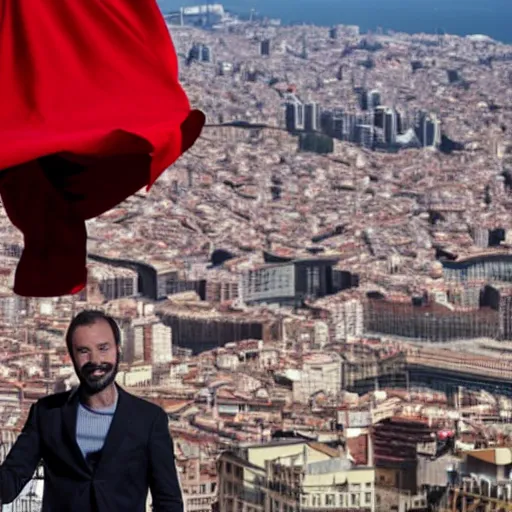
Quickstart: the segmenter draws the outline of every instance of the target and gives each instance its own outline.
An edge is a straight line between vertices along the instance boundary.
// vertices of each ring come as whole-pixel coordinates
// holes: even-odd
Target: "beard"
[[[119,355],[117,355],[115,364],[109,363],[102,363],[98,365],[87,363],[80,368],[75,365],[75,370],[81,386],[88,395],[94,395],[104,390],[114,382],[118,371],[119,361]],[[103,374],[98,376],[93,374],[97,369],[104,372]]]

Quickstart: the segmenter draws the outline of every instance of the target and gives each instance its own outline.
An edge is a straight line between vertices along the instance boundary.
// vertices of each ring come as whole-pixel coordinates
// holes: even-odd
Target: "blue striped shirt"
[[[76,436],[77,443],[81,450],[85,459],[89,454],[101,451],[102,449],[117,406],[117,396],[114,404],[106,408],[98,409],[93,409],[79,402],[77,415]]]

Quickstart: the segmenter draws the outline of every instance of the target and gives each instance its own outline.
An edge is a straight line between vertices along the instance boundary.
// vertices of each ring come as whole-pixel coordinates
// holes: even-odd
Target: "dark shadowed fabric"
[[[28,296],[57,296],[79,291],[86,284],[86,230],[84,221],[102,214],[145,186],[149,188],[162,172],[195,143],[204,123],[204,116],[199,110],[191,110],[187,97],[178,81],[177,57],[166,25],[154,0],[0,0],[0,194],[9,219],[24,235],[25,247],[16,272],[14,292]]]

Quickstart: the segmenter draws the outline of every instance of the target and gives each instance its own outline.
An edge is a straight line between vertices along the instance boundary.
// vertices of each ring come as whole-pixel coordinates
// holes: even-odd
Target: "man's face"
[[[86,325],[76,328],[72,340],[72,360],[79,380],[87,394],[93,395],[102,391],[114,382],[118,370],[119,358],[118,348],[116,344],[114,334],[108,322],[104,320],[100,320],[90,325]]]

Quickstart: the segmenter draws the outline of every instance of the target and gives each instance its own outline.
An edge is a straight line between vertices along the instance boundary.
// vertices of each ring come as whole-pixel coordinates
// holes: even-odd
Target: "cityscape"
[[[208,3],[164,13],[179,58],[180,80],[193,105],[206,113],[207,123],[198,142],[147,191],[143,189],[112,210],[88,222],[88,284],[79,294],[53,298],[27,298],[12,294],[14,273],[23,249],[23,238],[0,208],[0,460],[4,459],[25,423],[31,404],[49,394],[70,389],[79,383],[63,339],[71,318],[82,309],[101,309],[115,318],[122,331],[122,359],[116,381],[123,388],[162,407],[169,417],[186,512],[467,512],[512,511],[512,118],[512,46],[483,35],[411,34],[381,30],[363,34],[357,25],[286,25],[260,15],[236,16],[219,4]],[[42,465],[17,499],[2,510],[16,512],[41,511],[44,471]]]

